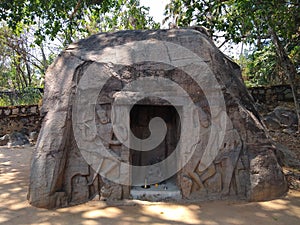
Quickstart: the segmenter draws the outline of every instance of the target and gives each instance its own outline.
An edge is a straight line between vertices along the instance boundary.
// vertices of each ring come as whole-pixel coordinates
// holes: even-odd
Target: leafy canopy
[[[0,94],[0,104],[21,104],[28,102],[28,96],[31,96],[29,100],[36,100],[36,95],[35,91],[30,91],[43,86],[43,79],[44,73],[53,59],[64,47],[78,39],[82,38],[95,33],[109,31],[129,29],[142,29],[159,28],[159,24],[155,23],[149,15],[149,8],[140,5],[139,0],[42,0],[8,0],[4,1],[0,1],[0,50],[2,54],[0,56],[0,91],[11,91],[14,93],[21,93],[26,92],[26,95],[15,101]]]
[[[211,33],[218,37],[222,34],[225,39],[234,41],[236,43],[242,42],[255,43],[260,40],[270,38],[269,31],[270,25],[282,39],[292,39],[297,34],[299,34],[300,17],[299,0],[271,0],[267,1],[263,0],[172,0],[166,7],[165,14],[167,19],[171,19],[173,23],[180,27],[194,25],[201,25],[209,29]]]
[[[0,19],[7,22],[8,26],[18,33],[23,32],[24,25],[36,27],[35,34],[37,44],[41,44],[47,37],[53,40],[59,35],[63,35],[65,46],[79,37],[84,37],[94,32],[105,31],[116,29],[133,29],[158,28],[159,26],[148,15],[148,8],[139,5],[139,1],[131,0],[50,0],[19,0],[17,1],[9,0],[0,2]]]

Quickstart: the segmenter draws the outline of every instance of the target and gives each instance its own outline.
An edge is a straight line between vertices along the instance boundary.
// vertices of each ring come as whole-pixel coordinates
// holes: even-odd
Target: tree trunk
[[[291,88],[295,106],[297,116],[298,120],[298,132],[300,132],[300,108],[299,103],[297,97],[296,87],[295,84],[295,80],[297,73],[294,65],[288,56],[283,47],[276,33],[273,28],[269,26],[270,33],[271,35],[272,41],[275,46],[276,51],[279,58],[282,63],[282,66],[284,71],[288,77]]]
[[[31,69],[28,61],[25,61],[25,64],[27,72],[28,86],[30,87],[32,83],[32,78]]]
[[[44,50],[44,46],[42,42],[40,46],[43,62],[42,60],[43,70],[44,71],[41,71],[43,75],[44,75],[48,67],[47,57],[46,56]]]

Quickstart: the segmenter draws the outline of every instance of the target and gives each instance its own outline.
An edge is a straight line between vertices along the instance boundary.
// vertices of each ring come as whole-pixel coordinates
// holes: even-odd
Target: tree
[[[266,45],[247,54],[240,55],[240,56],[237,62],[242,68],[242,73],[246,86],[253,87],[274,85],[283,84],[287,84],[288,80],[286,76],[284,76],[284,72],[281,67],[275,49],[274,45],[271,43],[267,43]]]
[[[112,30],[117,29],[139,29],[156,28],[159,26],[148,15],[148,8],[139,5],[139,0],[50,0],[19,0],[17,1],[2,1],[0,4],[0,19],[7,21],[8,26],[18,33],[22,32],[24,25],[29,26],[36,26],[35,35],[35,42],[39,45],[49,37],[52,41],[59,36],[62,37],[64,47],[78,38],[82,38],[95,32]]]
[[[299,55],[300,19],[299,0],[272,0],[268,1],[258,0],[218,0],[214,1],[210,0],[171,0],[170,4],[166,6],[166,11],[167,19],[172,19],[174,23],[179,26],[200,25],[207,27],[213,39],[223,37],[225,42],[232,41],[239,44],[241,42],[256,45],[257,49],[261,50],[265,41],[271,41],[273,45],[282,70],[289,80],[292,89],[296,111],[298,116],[298,129],[300,132],[300,108],[295,89],[295,84],[297,80],[297,69],[295,69],[300,67],[290,58],[293,51]]]
[[[1,25],[0,30],[0,48],[2,53],[0,57],[0,73],[2,77],[1,88],[11,89],[21,91],[28,87],[35,85],[36,83],[37,76],[41,76],[46,70],[47,64],[38,58],[37,49],[33,48],[28,40],[30,36],[29,32],[24,33],[19,35],[15,35],[9,27]]]
[[[150,8],[140,6],[139,0],[49,0],[24,0],[12,1],[0,1],[0,47],[2,54],[0,57],[0,75],[2,78],[0,82],[0,90],[3,89],[21,92],[25,90],[31,90],[40,83],[48,66],[56,55],[66,46],[76,40],[98,32],[110,31],[128,29],[140,29],[159,28],[159,24],[155,23],[152,18],[148,14]],[[54,43],[59,45],[57,49],[52,52],[52,47]]]
[[[42,61],[38,56],[37,49],[31,46],[29,41],[30,37],[29,31],[20,35],[15,35],[9,27],[3,25],[0,28],[0,49],[2,54],[0,56],[0,88],[1,94],[0,105],[32,104],[37,103],[41,96],[39,90],[33,87],[40,86],[39,81],[46,69],[44,66],[49,64]]]

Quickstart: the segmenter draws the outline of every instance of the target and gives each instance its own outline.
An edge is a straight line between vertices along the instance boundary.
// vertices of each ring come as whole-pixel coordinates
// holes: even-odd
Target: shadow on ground
[[[143,225],[150,224],[187,224],[224,225],[228,224],[251,225],[255,224],[262,225],[276,224],[280,225],[286,224],[291,225],[300,223],[300,192],[294,191],[290,191],[288,195],[280,199],[266,202],[255,203],[223,201],[209,202],[201,202],[197,204],[150,203],[140,202],[127,202],[120,205],[109,205],[108,203],[97,201],[92,201],[86,204],[72,207],[54,210],[39,209],[29,205],[26,199],[28,183],[30,160],[33,147],[21,148],[11,148],[0,147],[0,224],[18,224],[22,225],[29,224],[51,225],[68,224],[76,224],[90,225],[101,224],[105,225],[110,224],[130,225],[137,224]]]

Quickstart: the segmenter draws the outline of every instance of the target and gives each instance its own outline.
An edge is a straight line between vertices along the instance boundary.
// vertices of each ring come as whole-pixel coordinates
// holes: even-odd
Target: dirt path
[[[141,225],[152,224],[187,224],[224,225],[228,224],[247,225],[268,225],[272,224],[279,225],[287,225],[300,224],[300,192],[290,191],[286,197],[272,201],[256,203],[238,202],[213,202],[194,204],[145,203],[145,202],[128,203],[127,205],[113,206],[104,202],[94,201],[81,205],[73,207],[55,210],[38,209],[29,205],[26,199],[30,160],[32,148],[15,148],[9,149],[4,147],[0,147],[0,224],[19,224],[23,225],[28,224],[52,225],[69,224],[76,225],[81,224],[85,225],[106,224],[132,225],[137,224]]]

